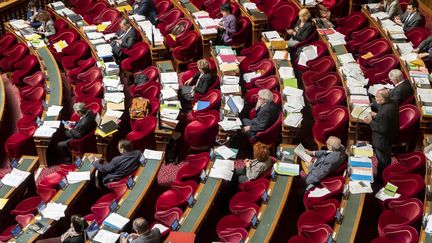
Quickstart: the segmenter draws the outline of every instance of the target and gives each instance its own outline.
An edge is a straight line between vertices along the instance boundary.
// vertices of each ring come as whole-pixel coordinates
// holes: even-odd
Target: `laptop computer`
[[[94,238],[94,237],[98,232],[100,228],[96,220],[93,220],[91,224],[89,225],[85,231],[88,239],[91,240]]]

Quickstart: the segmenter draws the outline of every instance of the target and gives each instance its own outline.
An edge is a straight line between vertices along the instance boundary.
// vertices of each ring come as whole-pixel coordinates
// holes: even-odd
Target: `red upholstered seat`
[[[314,28],[314,31],[304,40],[298,43],[294,46],[290,48],[290,51],[293,52],[297,51],[298,49],[303,47],[304,46],[308,45],[310,43],[318,40],[318,33]]]
[[[91,131],[90,133],[80,138],[76,139],[72,139],[68,144],[72,153],[82,157],[83,154],[89,152],[93,152],[93,153],[97,152],[96,145],[96,139],[94,133],[96,131]]]
[[[117,18],[108,26],[107,27],[104,31],[103,33],[105,34],[116,33],[120,28],[120,23],[123,18],[121,16]]]
[[[65,20],[58,18],[60,19],[55,19],[54,22],[54,26],[55,28],[57,33],[63,30],[64,29],[68,28],[68,24]]]
[[[315,122],[312,128],[313,135],[315,140],[318,144],[325,144],[326,140],[331,136],[335,136],[341,138],[342,142],[346,139],[347,135],[347,129],[349,117],[349,111],[344,107],[335,107],[334,109],[324,114],[321,114],[317,117],[315,117]]]
[[[263,131],[257,132],[255,136],[255,140],[254,140],[250,137],[248,137],[250,142],[253,143],[260,142],[271,145],[275,144],[281,131],[281,127],[283,115],[280,111],[277,121],[271,126],[267,129]]]
[[[191,21],[188,18],[182,17],[180,18],[179,18],[172,23],[168,25],[167,24],[166,30],[167,28],[167,34],[165,37],[165,43],[168,48],[171,49],[179,45],[178,41],[177,43],[177,38],[181,38],[180,39],[189,31],[193,29],[193,25]],[[180,24],[184,26],[184,27],[183,31],[176,36],[176,40],[175,40],[169,35],[175,26]]]
[[[153,116],[146,116],[145,118],[136,120],[134,124],[133,130],[127,135],[127,139],[131,141],[136,149],[138,149],[142,151],[147,148],[149,148],[153,145],[154,141],[154,131],[156,127],[157,123],[157,118]]]
[[[378,231],[380,236],[385,235],[384,230],[387,226],[399,227],[407,225],[408,226],[413,225],[421,219],[423,210],[423,203],[419,199],[415,198],[407,198],[409,199],[394,200],[388,203],[387,209],[382,212],[379,218],[378,223]]]
[[[218,133],[219,111],[210,110],[210,111],[203,113],[199,113],[195,116],[195,120],[191,121],[186,127],[184,131],[184,138],[187,145],[193,150],[204,150],[212,146]]]
[[[298,18],[298,16],[299,8],[294,5],[290,4],[282,4],[282,3],[276,6],[273,6],[273,11],[269,17],[268,20],[270,27],[275,30],[279,32],[283,32],[292,27],[293,27],[296,22]]]
[[[168,32],[167,26],[174,22],[183,16],[183,14],[179,9],[173,8],[171,9],[165,13],[158,16],[158,18],[160,22],[158,23],[157,27],[164,36],[165,36],[169,33]]]
[[[259,207],[255,204],[251,204],[249,208],[245,209],[234,214],[229,215],[225,216],[217,222],[216,230],[220,239],[223,235],[223,231],[235,229],[239,228],[241,229],[242,228],[246,230],[250,227],[253,216],[257,214],[259,210]]]
[[[219,9],[221,5],[229,3],[229,0],[205,0],[203,3],[203,9],[208,12],[210,13]]]
[[[314,41],[307,46],[312,45],[313,45],[317,47],[317,54],[318,54],[316,58],[307,62],[306,61],[306,66],[305,66],[298,64],[299,60],[299,57],[296,58],[294,62],[294,66],[301,71],[305,71],[308,70],[309,64],[311,62],[318,60],[326,55],[327,55],[328,51],[327,47],[325,43],[321,41]]]
[[[78,61],[83,60],[89,57],[89,49],[90,51],[88,44],[84,41],[79,40],[81,41],[76,41],[74,42],[70,45],[62,50],[63,54],[63,56],[61,59],[61,63],[63,67],[67,71],[77,67],[78,63]]]
[[[92,97],[93,98],[101,98],[103,94],[104,89],[102,84],[102,80],[96,80],[96,81],[89,83],[81,83],[77,85],[74,92],[75,92],[75,101],[77,102],[81,102],[85,99]]]
[[[251,42],[251,37],[250,39],[251,33],[251,24],[250,20],[246,17],[245,18],[244,16],[237,19],[237,31],[231,34],[230,36],[232,40],[225,44],[232,46],[233,48],[237,48],[249,46]]]
[[[15,221],[23,228],[27,226],[31,222],[34,217],[34,215],[30,213],[30,214],[21,215],[17,215],[15,218]]]
[[[271,0],[265,1],[255,0],[251,2],[255,2],[258,8],[259,9],[264,12],[267,16],[270,16],[272,12],[273,12],[275,7],[281,2],[283,1],[279,0]]]
[[[220,79],[217,75],[215,79],[215,80],[210,86],[208,89],[207,93],[203,94],[194,93],[194,98],[193,102],[197,102],[197,101],[202,99],[208,95],[210,91],[217,89],[218,91],[220,88]]]
[[[165,13],[171,9],[172,7],[172,3],[170,1],[164,0],[162,1],[160,1],[156,4],[155,8],[156,6],[156,11],[158,16],[159,16]]]
[[[340,105],[344,105],[346,100],[346,96],[344,91],[342,87],[338,86],[332,89],[331,89],[326,93],[320,94],[320,95],[316,101],[318,102],[313,106],[312,110],[312,114],[314,118],[319,116],[319,114],[324,113],[326,113],[331,110]]]
[[[268,50],[266,46],[261,42],[256,42],[251,46],[242,50],[240,54],[241,56],[245,56],[245,59],[240,62],[239,67],[240,69],[243,73],[248,72],[255,71],[250,69],[249,69],[251,65],[256,63],[264,59],[268,58]]]
[[[367,19],[365,15],[361,12],[353,12],[348,16],[337,19],[337,26],[336,31],[337,31],[349,37],[351,33],[360,29],[361,28],[366,25],[367,21]]]
[[[8,72],[13,71],[13,70],[15,63],[19,62],[28,52],[28,47],[25,45],[27,44],[19,43],[12,47],[6,52],[5,52],[4,56],[0,61],[0,67],[2,72]]]
[[[96,220],[99,225],[103,222],[105,218],[109,215],[110,211],[109,205],[103,205],[99,206],[93,206],[91,209],[92,213],[88,214],[89,215],[84,216],[84,219],[89,222]]]
[[[70,3],[73,8],[73,10],[77,13],[81,15],[84,15],[86,10],[90,8],[94,1],[95,0],[74,0],[70,1]]]
[[[326,188],[331,192],[321,197],[309,197],[310,191],[315,189],[312,189],[305,192],[303,199],[303,202],[306,208],[308,208],[308,209],[314,205],[326,199],[333,198],[339,196],[342,192],[345,181],[344,177],[340,176],[335,177],[327,178],[326,178],[321,181],[319,186],[316,187],[319,188]]]
[[[98,78],[101,77],[101,72],[100,75],[96,75],[98,72],[97,70],[86,72],[94,67],[98,69],[100,73],[100,68],[94,66],[97,64],[95,58],[91,57],[90,58],[78,61],[78,65],[77,67],[72,69],[67,72],[67,77],[69,81],[73,84],[75,84],[79,81],[84,81],[93,80]],[[78,77],[80,77],[80,80],[78,80]],[[93,76],[94,74],[96,78]]]
[[[238,18],[241,16],[241,13],[239,4],[235,2],[229,2],[230,7],[231,5],[232,14]],[[221,12],[220,9],[216,8],[209,12],[210,17],[215,19],[216,18],[221,18],[223,17]]]
[[[179,181],[184,181],[198,177],[202,171],[206,168],[210,160],[209,153],[205,152],[201,153],[188,155],[186,159],[187,163],[188,164],[186,164],[180,168],[176,175],[176,181],[181,182]]]
[[[374,27],[367,27],[365,28],[351,33],[350,38],[351,36],[351,40],[347,42],[346,46],[349,52],[353,53],[357,53],[360,48],[366,44],[377,38],[379,34],[379,31]]]
[[[23,77],[23,82],[25,85],[32,86],[36,86],[43,83],[45,80],[45,75],[42,71],[38,71],[33,74],[24,78]]]
[[[22,59],[14,64],[14,70],[15,70],[12,74],[11,78],[13,83],[16,85],[21,85],[24,78],[31,75],[39,69],[40,71],[40,68],[38,60],[36,56],[34,55],[27,55]]]
[[[46,91],[43,85],[40,85],[36,86],[26,86],[20,90],[20,100],[23,101],[30,101],[34,102],[41,101],[44,99]]]
[[[15,45],[17,41],[15,36],[11,33],[6,33],[0,37],[0,57],[3,57],[10,49],[11,48]]]
[[[174,61],[181,62],[192,62],[197,59],[200,54],[200,35],[195,31],[188,31],[180,38],[182,39],[177,39],[179,45],[172,50],[172,55],[174,59]]]
[[[429,34],[428,30],[422,27],[415,27],[413,28],[412,28],[408,31],[405,33],[409,41],[411,41],[413,48],[417,48],[419,44],[429,36]]]
[[[384,80],[388,77],[388,73],[393,69],[395,69],[399,67],[399,61],[397,57],[393,54],[383,55],[382,57],[371,60],[368,64],[371,68],[367,68],[364,72],[364,76],[369,79],[369,85],[383,83],[383,79]]]
[[[222,93],[217,89],[211,89],[213,90],[209,90],[206,94],[200,96],[199,99],[193,102],[195,106],[199,101],[204,101],[209,102],[209,106],[208,107],[201,110],[192,110],[188,115],[188,120],[190,121],[195,119],[194,116],[198,113],[204,113],[210,110],[219,110],[221,103],[222,97]]]
[[[7,154],[9,158],[20,158],[23,154],[30,155],[36,154],[34,141],[33,138],[33,134],[36,130],[36,126],[32,127],[28,129],[32,129],[32,134],[30,135],[21,132],[17,132],[10,136],[5,142],[5,149]]]
[[[99,15],[94,18],[93,19],[93,24],[100,24],[107,21],[114,22],[120,15],[120,14],[116,9],[112,8],[108,8],[104,10],[99,14]]]
[[[402,199],[404,199],[414,197],[418,195],[419,193],[423,191],[425,186],[424,179],[422,176],[415,174],[393,174],[388,176],[388,181],[398,187],[397,193],[401,194],[400,198],[397,200]],[[396,199],[388,199],[384,201],[384,205],[385,205]]]
[[[38,188],[51,189],[56,189],[59,187],[59,183],[66,174],[60,171],[61,172],[57,172],[51,173],[45,176],[37,185]]]
[[[11,232],[14,228],[15,226],[16,228],[16,224],[14,224],[10,226],[3,230],[0,234],[0,241],[6,242],[12,238],[12,234]]]
[[[11,213],[13,215],[24,215],[35,212],[37,208],[38,205],[43,201],[47,204],[56,193],[56,189],[37,188],[37,190],[38,196],[28,197],[30,198],[25,199],[19,203]]]
[[[243,191],[238,192],[230,199],[229,204],[230,212],[235,213],[244,209],[248,207],[248,205],[256,203],[261,197],[264,192],[267,188],[268,182],[267,184],[263,183],[255,183],[250,186],[246,187]]]
[[[177,220],[179,221],[183,213],[183,212],[180,208],[176,207],[174,207],[164,211],[159,211],[155,213],[154,217],[157,222],[167,227],[169,229],[165,230],[167,231],[161,232],[162,236],[165,236],[169,234],[171,230],[170,227],[175,220]]]
[[[308,210],[301,214],[297,222],[297,229],[300,231],[302,227],[307,226],[313,226],[315,225],[331,223],[332,220],[334,220],[337,210],[339,207],[339,201],[335,199],[327,199],[329,200],[324,200],[317,203],[308,208]]]
[[[254,85],[260,89],[279,90],[279,82],[280,82],[279,78],[275,75],[270,75],[272,76],[267,76],[269,77],[255,79],[254,84]]]
[[[91,8],[90,8],[85,11],[87,13],[84,15],[84,19],[88,24],[92,24],[95,17],[96,17],[110,7],[108,2],[104,1],[97,1],[92,4]]]
[[[397,158],[398,163],[394,163],[386,167],[383,172],[383,181],[387,183],[389,175],[397,174],[401,174],[416,173],[422,175],[424,174],[425,167],[424,166],[426,159],[424,153],[419,151],[415,151],[410,153],[404,154],[400,154],[396,155],[396,160]]]
[[[335,72],[329,72],[327,73],[321,74],[318,76],[314,76],[314,79],[302,79],[304,87],[307,93],[307,89],[311,86],[317,86],[321,87],[330,88],[336,86],[340,84],[340,76]]]
[[[248,233],[249,232],[242,228],[236,228],[232,229],[227,229],[219,233],[220,240],[226,242],[241,242],[242,240],[244,241],[247,237]]]
[[[35,115],[40,117],[42,114],[44,110],[43,111],[43,107],[42,103],[36,103],[32,102],[27,105],[22,105],[20,106],[21,110],[21,112],[23,115],[23,117],[29,115]]]
[[[259,62],[254,64],[251,64],[249,67],[250,72],[254,72],[259,71],[261,75],[259,77],[253,78],[251,79],[249,83],[245,83],[245,87],[248,89],[252,89],[254,86],[254,84],[255,80],[264,78],[269,76],[275,74],[275,66],[272,60],[268,59],[264,59]]]
[[[263,187],[268,187],[269,183],[269,180],[265,178],[264,173],[263,176],[261,176],[258,178],[254,180],[250,180],[243,183],[240,183],[238,186],[239,191],[247,191],[252,189],[258,184],[262,184]],[[271,158],[272,163],[276,163],[276,159],[272,157]]]
[[[345,94],[343,94],[341,94],[341,90],[345,93],[345,91],[342,86],[326,87],[322,87],[314,85],[313,86],[309,86],[305,93],[305,97],[312,105],[319,104],[333,103],[329,101],[334,98],[338,98],[341,99],[341,96],[345,97]]]
[[[131,73],[133,73],[144,70],[150,63],[150,51],[149,46],[147,43],[143,42],[137,42],[129,49],[123,49],[123,54],[127,56],[123,61],[122,61],[120,66],[122,70]]]
[[[198,186],[196,182],[191,180],[184,182],[172,182],[171,187],[168,191],[166,191],[160,195],[156,202],[156,212],[160,211],[164,211],[174,207],[180,207],[184,205],[187,201],[189,197],[194,194]]]
[[[159,69],[157,67],[153,66],[150,66],[141,71],[134,73],[134,77],[135,79],[138,75],[143,74],[147,76],[149,80],[147,81],[158,81],[159,75]]]
[[[49,40],[51,44],[55,44],[56,43],[63,40],[64,41],[69,45],[70,45],[74,42],[79,38],[79,34],[73,29],[69,28],[62,30],[55,35],[49,37]],[[57,52],[57,51],[54,47],[54,45],[50,45],[49,48],[54,57],[57,61],[60,61],[62,56],[63,56],[63,52]]]
[[[400,106],[399,111],[399,122],[400,130],[398,136],[398,144],[406,144],[411,148],[415,147],[417,140],[415,135],[418,133],[419,123],[421,115],[419,109],[414,105],[409,104],[407,105]]]
[[[102,79],[102,72],[100,68],[96,66],[93,66],[77,75],[76,82],[77,84],[82,83],[81,85],[84,85],[95,82],[98,80]],[[87,59],[85,60],[81,60],[78,65],[80,64],[84,66],[90,65],[92,62],[92,60]]]
[[[300,237],[304,237],[305,240],[310,240],[317,243],[320,242],[321,243],[327,242],[328,238],[329,235],[332,234],[332,229],[329,225],[325,224],[320,224],[316,225],[305,225],[299,228],[299,235]],[[290,239],[289,243],[292,243]]]
[[[149,81],[145,83],[137,86],[133,85],[130,86],[130,92],[133,97],[141,97],[146,98],[150,100],[151,99],[158,98],[160,93],[161,86],[159,82],[153,81]]]
[[[365,59],[361,57],[358,58],[358,62],[360,65],[362,69],[367,69],[366,68],[371,65],[369,63],[374,60],[386,54],[391,52],[391,46],[387,40],[383,38],[373,40],[365,45],[361,46],[358,51],[359,55],[364,55],[370,52],[373,56],[372,58],[366,59]]]
[[[330,56],[325,56],[323,57],[318,59],[312,60],[307,63],[307,71],[305,71],[302,75],[302,80],[307,79],[311,80],[318,77],[321,74],[332,71],[335,69],[335,64],[333,60]]]
[[[371,242],[373,243],[414,243],[418,242],[418,233],[416,229],[410,226],[405,226],[395,227],[389,226],[383,229],[383,235],[376,238]]]

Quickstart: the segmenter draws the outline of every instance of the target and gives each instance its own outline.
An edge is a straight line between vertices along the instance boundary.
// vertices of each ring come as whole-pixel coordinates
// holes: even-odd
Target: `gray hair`
[[[341,141],[338,137],[334,136],[330,136],[327,141],[335,150],[338,150],[341,146]]]
[[[402,81],[403,81],[404,78],[402,72],[398,69],[392,69],[388,74],[389,79],[392,80],[396,81],[396,83],[398,83]]]
[[[74,111],[77,112],[81,112],[82,114],[86,114],[88,110],[87,109],[84,103],[80,102],[76,103],[73,106]]]
[[[266,101],[269,102],[273,101],[273,96],[272,92],[268,89],[260,89],[258,93],[258,97],[261,98]]]

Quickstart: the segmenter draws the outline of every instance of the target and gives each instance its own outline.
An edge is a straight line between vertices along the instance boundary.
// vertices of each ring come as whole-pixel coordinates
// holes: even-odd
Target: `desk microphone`
[[[371,107],[371,104],[370,104],[364,108],[359,114],[357,118],[357,121],[355,133],[355,138],[354,145],[356,145],[358,140],[358,132],[360,117],[367,109]]]

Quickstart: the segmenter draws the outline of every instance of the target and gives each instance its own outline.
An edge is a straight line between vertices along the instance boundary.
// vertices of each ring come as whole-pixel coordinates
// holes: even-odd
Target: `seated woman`
[[[30,1],[29,0],[27,14],[26,14],[28,25],[29,23],[31,27],[36,29],[40,27],[41,25],[42,24],[38,21],[37,21],[36,17],[38,13],[35,3],[36,2]]]
[[[298,12],[299,19],[296,24],[294,28],[295,29],[288,29],[287,32],[290,36],[289,40],[288,41],[288,47],[292,47],[305,40],[313,33],[314,29],[313,23],[312,23],[311,19],[311,15],[308,9],[304,8]]]
[[[59,237],[54,238],[50,238],[37,241],[37,243],[78,243],[85,242],[85,230],[88,226],[86,220],[82,217],[78,215],[72,215],[71,217],[71,221],[70,228],[63,234]]]
[[[264,172],[271,168],[272,164],[269,150],[270,146],[262,143],[258,141],[253,147],[254,160],[244,159],[245,167],[235,170],[235,175],[239,183],[242,183],[259,178]]]
[[[37,28],[37,33],[42,35],[46,38],[55,34],[56,34],[54,23],[49,14],[45,11],[43,11],[37,15],[36,20],[40,22],[41,23],[40,27]]]
[[[379,11],[383,11],[387,13],[390,17],[391,18],[398,16],[402,14],[402,10],[398,0],[384,0],[383,3],[378,3],[377,7],[375,8]]]
[[[221,12],[223,16],[219,24],[218,29],[219,27],[218,34],[219,34],[218,43],[225,44],[229,43],[231,40],[232,42],[231,35],[236,32],[237,32],[237,23],[235,15],[232,14],[232,9],[230,5],[231,4],[223,4],[221,7]]]
[[[181,88],[181,96],[187,101],[192,101],[195,93],[200,94],[206,94],[211,85],[215,82],[216,78],[214,74],[210,70],[210,65],[206,59],[202,59],[197,61],[197,66],[199,71],[191,78],[185,81],[183,86]]]

